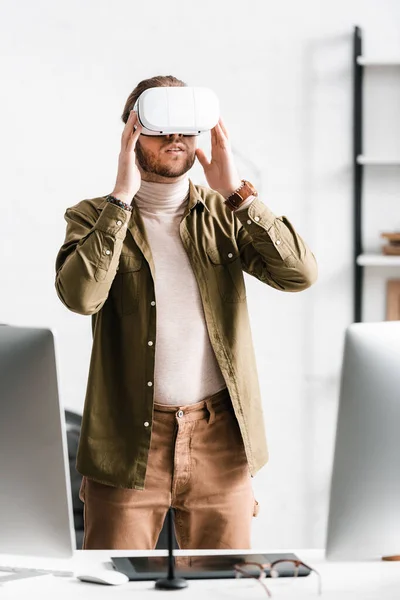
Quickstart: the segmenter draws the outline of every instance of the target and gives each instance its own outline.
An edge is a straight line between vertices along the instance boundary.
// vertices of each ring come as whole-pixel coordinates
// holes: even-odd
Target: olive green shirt
[[[155,294],[155,268],[143,221],[133,199],[131,212],[106,201],[103,197],[82,200],[66,210],[64,217],[67,223],[65,239],[57,255],[55,285],[58,297],[69,310],[82,315],[91,315],[93,343],[76,465],[78,473],[99,482],[123,488],[144,489],[147,463],[152,431],[157,305]],[[189,179],[189,199],[186,211],[180,223],[180,236],[198,284],[210,341],[229,392],[244,444],[250,472],[252,476],[269,460],[259,383],[248,312],[243,270],[274,289],[289,292],[299,292],[311,286],[317,280],[317,265],[314,255],[286,217],[277,217],[257,196],[246,209],[235,213],[225,205],[223,196],[210,188],[195,184]],[[148,346],[147,340],[154,340],[153,346]]]

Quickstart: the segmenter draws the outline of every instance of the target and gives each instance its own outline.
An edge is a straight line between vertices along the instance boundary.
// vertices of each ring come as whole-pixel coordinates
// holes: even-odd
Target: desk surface
[[[233,550],[232,553],[277,552],[294,552],[301,559],[319,571],[322,581],[322,596],[317,595],[317,583],[315,574],[295,580],[291,578],[273,579],[268,578],[267,583],[272,593],[272,598],[278,600],[282,598],[294,600],[322,598],[328,600],[400,600],[400,562],[389,562],[378,560],[347,562],[327,561],[323,550],[297,549],[271,549]],[[153,582],[130,582],[117,586],[109,586],[81,582],[74,577],[56,577],[49,575],[2,584],[0,579],[0,597],[10,599],[26,599],[27,593],[33,597],[39,597],[43,600],[87,600],[117,597],[143,599],[160,597],[164,592],[155,590]],[[161,556],[167,553],[162,550],[149,552],[141,551],[86,551],[78,550],[71,559],[50,560],[27,558],[0,554],[0,564],[72,571],[76,574],[95,570],[111,568],[110,556],[139,556],[148,555]],[[183,600],[203,595],[209,600],[245,599],[247,600],[268,598],[267,594],[257,582],[250,580],[235,580],[190,580],[187,589],[167,593],[169,597],[179,597]],[[229,551],[199,551],[195,553],[188,551],[175,551],[176,556],[229,553]]]

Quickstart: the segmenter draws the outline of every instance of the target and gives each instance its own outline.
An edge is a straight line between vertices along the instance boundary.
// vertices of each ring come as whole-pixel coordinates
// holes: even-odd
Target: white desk
[[[376,560],[349,562],[332,562],[325,560],[324,550],[280,549],[253,549],[245,552],[293,552],[320,572],[322,580],[322,596],[317,596],[317,581],[314,573],[296,580],[290,578],[272,579],[268,578],[266,582],[275,600],[282,598],[293,600],[322,598],[326,600],[400,600],[400,563]],[[190,580],[187,589],[165,592],[154,589],[154,582],[130,582],[117,586],[109,586],[81,582],[73,577],[56,577],[47,575],[29,579],[11,582],[0,586],[0,599],[5,600],[22,599],[26,600],[27,596],[44,600],[86,600],[118,597],[135,600],[159,598],[166,594],[168,598],[174,597],[186,600],[199,597],[214,600],[240,599],[247,600],[269,598],[258,582],[246,579],[236,580]],[[15,566],[33,566],[39,568],[53,568],[63,570],[70,570],[76,573],[102,568],[111,568],[110,556],[152,555],[157,556],[166,555],[165,551],[144,552],[140,551],[86,551],[78,550],[71,560],[56,560],[30,559],[26,561],[21,557],[0,555],[0,564],[15,564]],[[176,550],[175,554],[186,556],[195,553]],[[232,553],[244,552],[235,549]]]

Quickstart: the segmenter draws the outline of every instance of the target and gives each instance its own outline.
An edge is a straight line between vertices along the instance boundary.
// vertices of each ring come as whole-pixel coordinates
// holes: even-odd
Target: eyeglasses
[[[281,563],[285,564],[285,574],[287,574],[289,569],[293,568],[293,577],[297,577],[299,571],[299,567],[303,566],[310,571],[314,572],[318,578],[318,594],[321,595],[321,576],[316,570],[303,562],[299,560],[291,559],[278,559],[278,560],[268,563],[263,564],[254,562],[245,562],[234,565],[235,573],[235,578],[245,577],[249,577],[257,580],[265,590],[268,596],[272,598],[272,594],[262,579],[265,579],[267,574],[265,570],[269,568],[269,573],[270,577],[275,578],[279,577],[280,573],[276,566]],[[291,571],[289,571],[291,577]]]

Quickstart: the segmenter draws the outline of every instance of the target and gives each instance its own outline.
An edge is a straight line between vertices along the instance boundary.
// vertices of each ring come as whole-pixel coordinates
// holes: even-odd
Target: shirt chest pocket
[[[207,254],[209,259],[210,269],[210,282],[211,288],[217,290],[224,302],[232,303],[245,301],[246,297],[246,290],[240,258],[240,254],[238,249],[233,243],[222,246],[211,246],[207,248]]]
[[[122,315],[131,314],[136,311],[138,307],[139,297],[143,275],[143,258],[139,251],[134,254],[123,254],[121,253],[116,276],[113,285],[113,294],[116,308],[118,313]]]

